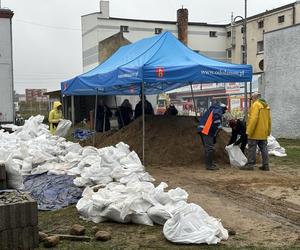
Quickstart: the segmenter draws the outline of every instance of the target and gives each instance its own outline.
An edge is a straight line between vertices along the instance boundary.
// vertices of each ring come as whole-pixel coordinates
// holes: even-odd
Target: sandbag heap
[[[228,233],[219,220],[209,216],[202,208],[195,204],[187,204],[188,193],[180,188],[172,189],[167,192],[163,190],[168,186],[164,182],[155,187],[153,183],[154,179],[145,169],[136,153],[129,150],[129,146],[120,141],[116,146],[111,146],[98,149],[90,146],[82,147],[78,144],[67,141],[63,138],[51,135],[46,125],[42,124],[44,116],[35,116],[26,121],[24,126],[17,128],[15,132],[11,134],[0,131],[0,161],[5,163],[8,174],[8,181],[11,187],[18,188],[23,188],[23,180],[22,175],[47,173],[58,175],[62,174],[75,175],[74,184],[81,187],[86,187],[81,198],[76,206],[82,217],[97,223],[106,220],[111,220],[122,223],[130,222],[140,224],[151,225],[155,223],[164,225],[164,236],[172,242],[185,243],[200,243],[215,244],[228,238]]]
[[[131,180],[125,184],[113,182],[96,191],[89,187],[86,188],[83,193],[83,198],[79,200],[76,206],[83,219],[97,223],[109,220],[121,223],[131,223],[142,224],[152,226],[154,222],[163,226],[163,232],[166,238],[173,242],[187,244],[199,244],[203,243],[212,244],[216,244],[222,240],[228,240],[228,232],[223,227],[220,221],[210,216],[199,206],[193,203],[189,204],[187,202],[188,195],[186,191],[180,188],[171,189],[167,192],[163,191],[167,187],[167,183],[162,183],[156,187],[150,182]]]

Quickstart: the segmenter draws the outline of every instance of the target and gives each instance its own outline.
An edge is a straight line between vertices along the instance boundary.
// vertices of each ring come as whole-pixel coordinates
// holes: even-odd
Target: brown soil
[[[146,118],[145,135],[145,159],[146,165],[169,164],[178,166],[203,163],[203,148],[200,137],[197,133],[197,122],[194,117],[154,116],[147,116]],[[136,120],[126,127],[114,133],[113,132],[101,133],[97,134],[95,146],[100,148],[102,147],[114,145],[122,141],[130,146],[132,150],[136,151],[142,159],[142,119]],[[229,162],[228,157],[224,149],[229,138],[226,132],[222,131],[218,134],[218,139],[215,148],[215,162],[224,164]],[[93,139],[81,144],[83,145],[92,145]]]
[[[216,172],[209,172],[198,166],[183,167],[163,166],[151,166],[146,169],[156,178],[156,182],[164,181],[172,188],[179,186],[185,189],[189,194],[189,201],[198,204],[202,207],[211,215],[221,219],[224,226],[235,231],[236,235],[230,237],[228,241],[222,243],[231,246],[239,247],[251,245],[266,247],[270,248],[277,247],[295,246],[295,250],[300,248],[298,237],[300,234],[300,198],[299,194],[300,186],[299,169],[295,172],[282,171],[281,167],[272,168],[270,172],[263,172],[258,170],[252,171],[243,171],[233,168],[222,169]]]

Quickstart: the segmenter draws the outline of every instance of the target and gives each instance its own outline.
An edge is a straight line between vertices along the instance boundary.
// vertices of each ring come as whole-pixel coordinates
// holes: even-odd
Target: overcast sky
[[[82,73],[81,21],[81,15],[99,11],[99,0],[2,0],[2,7],[7,7],[14,11],[13,24],[13,43],[15,88],[18,93],[23,93],[25,88],[46,88],[49,90],[54,90],[59,89],[59,83],[76,75]],[[236,15],[244,15],[244,0],[125,0],[110,0],[110,16],[114,17],[135,18],[139,19],[176,20],[176,10],[182,6],[189,9],[189,21],[205,22],[222,24],[230,22],[231,11]],[[252,15],[293,2],[292,0],[248,0],[248,15]]]

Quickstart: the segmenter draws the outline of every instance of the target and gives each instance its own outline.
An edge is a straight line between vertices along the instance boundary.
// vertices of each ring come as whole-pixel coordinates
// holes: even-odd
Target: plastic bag
[[[225,149],[228,153],[230,161],[231,166],[238,167],[242,167],[246,165],[247,163],[247,159],[246,157],[241,150],[237,145],[232,144],[227,146],[226,145]]]
[[[69,120],[62,119],[59,123],[55,132],[55,135],[62,137],[66,136],[72,124],[73,123]]]
[[[191,203],[180,209],[176,213],[172,218],[168,219],[163,228],[163,232],[165,237],[170,241],[178,243],[187,244],[199,244],[203,243],[212,244],[216,244],[222,240],[228,240],[228,231],[224,229],[220,221],[210,216],[199,206],[195,204]]]

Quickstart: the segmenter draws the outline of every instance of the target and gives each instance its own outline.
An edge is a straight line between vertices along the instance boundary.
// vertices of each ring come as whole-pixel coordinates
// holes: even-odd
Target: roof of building
[[[12,18],[14,14],[14,12],[9,9],[1,8],[0,9],[0,18]]]
[[[300,3],[300,1],[298,1],[288,4],[275,8],[271,10],[267,10],[264,12],[259,13],[255,15],[247,17],[247,19],[248,21],[254,19],[259,18],[272,13],[292,7],[297,3]],[[240,23],[244,21],[240,20],[235,23]]]
[[[98,17],[98,19],[109,20],[121,20],[126,21],[143,22],[148,22],[166,24],[170,24],[174,25],[177,24],[177,21],[171,21],[159,20],[141,19],[122,18],[113,17],[105,18]],[[188,22],[189,25],[196,26],[208,26],[219,27],[223,27],[227,25],[223,24],[211,24],[203,22]],[[83,17],[96,14],[100,14],[102,12],[95,12],[93,13],[88,14],[81,16]]]
[[[271,10],[267,10],[258,14],[251,16],[247,17],[247,19],[248,21],[254,19],[276,12],[292,7],[297,3],[300,4],[300,1],[296,1],[279,7],[278,7]],[[154,20],[133,19],[127,18],[123,18],[109,17],[109,20],[122,20],[127,21],[146,22],[153,22],[165,24],[175,24],[178,22],[174,21],[170,21]],[[204,22],[188,22],[189,25],[196,26],[206,26],[223,27],[231,24],[211,24]],[[90,15],[96,14],[100,14],[102,12],[96,12],[88,14],[81,16],[84,17]],[[241,20],[240,20],[235,23],[240,23],[243,21]],[[99,19],[106,19],[108,18],[103,18],[99,17]]]

